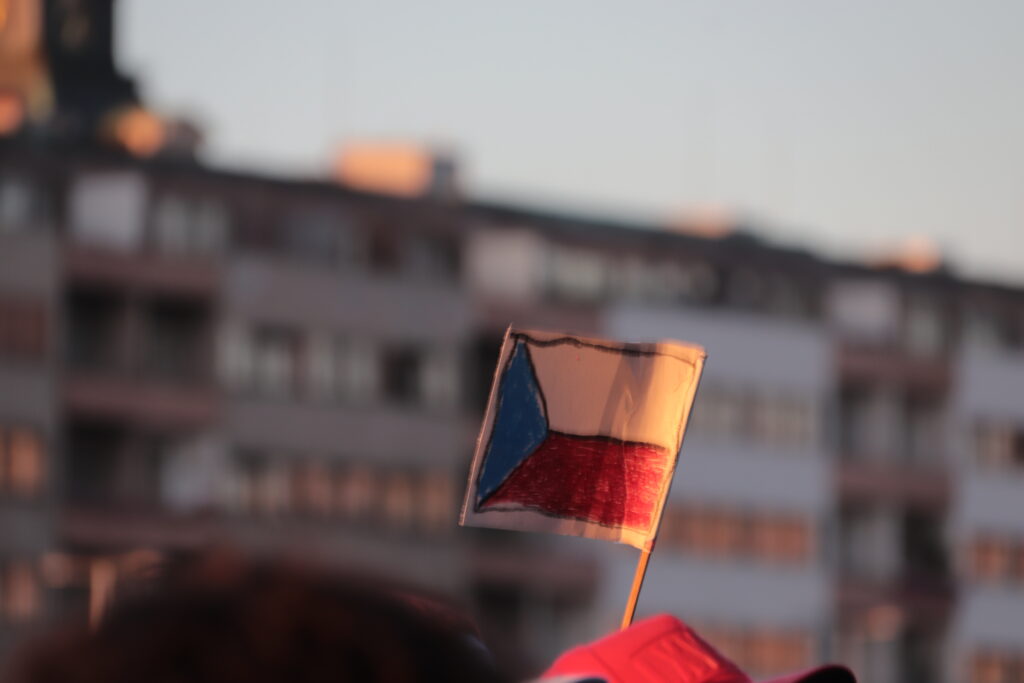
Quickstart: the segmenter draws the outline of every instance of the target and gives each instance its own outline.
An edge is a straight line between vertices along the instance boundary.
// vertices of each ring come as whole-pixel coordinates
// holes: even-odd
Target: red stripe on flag
[[[551,432],[545,440],[481,505],[481,509],[506,507],[510,505],[525,506],[554,516],[578,519],[613,527],[623,527],[645,531],[651,528],[664,483],[673,459],[666,449],[648,444],[612,441],[608,439],[570,435]]]

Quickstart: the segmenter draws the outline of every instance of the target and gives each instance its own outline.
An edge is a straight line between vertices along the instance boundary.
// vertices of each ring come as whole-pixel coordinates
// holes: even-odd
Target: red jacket
[[[655,616],[633,624],[630,628],[568,651],[558,658],[540,680],[549,683],[556,681],[590,681],[612,683],[752,683],[751,679],[735,665],[719,653],[679,619],[666,614]],[[828,665],[771,680],[764,683],[857,683],[850,669],[836,665]]]

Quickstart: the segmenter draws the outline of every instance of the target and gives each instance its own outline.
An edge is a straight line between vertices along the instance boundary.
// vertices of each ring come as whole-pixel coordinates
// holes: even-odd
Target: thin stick
[[[94,630],[98,627],[111,600],[117,579],[116,566],[110,559],[97,559],[90,562],[89,573],[89,620],[90,628]]]
[[[645,549],[641,551],[634,577],[631,590],[622,621],[620,630],[625,630],[630,626],[635,613],[639,595],[646,572],[651,553],[651,549]]]

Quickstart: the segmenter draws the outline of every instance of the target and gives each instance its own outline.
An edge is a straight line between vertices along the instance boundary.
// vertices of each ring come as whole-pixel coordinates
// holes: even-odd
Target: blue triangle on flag
[[[477,483],[477,506],[498,489],[516,467],[539,447],[549,434],[543,395],[537,381],[529,353],[524,342],[519,340],[501,375],[497,398],[496,412],[490,439],[483,460]]]

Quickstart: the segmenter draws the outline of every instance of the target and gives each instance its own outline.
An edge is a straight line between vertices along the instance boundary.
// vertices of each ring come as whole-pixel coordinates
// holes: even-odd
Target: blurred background
[[[709,360],[638,613],[675,612],[755,675],[773,674],[827,659],[844,660],[867,681],[1024,682],[1024,200],[1024,43],[1018,39],[1024,8],[1014,3],[516,3],[497,8],[458,0],[430,3],[0,0],[0,664],[20,639],[58,619],[96,617],[122,581],[149,565],[217,544],[387,572],[452,594],[473,612],[495,656],[522,676],[538,672],[562,649],[617,627],[636,561],[635,549],[576,539],[457,528],[456,515],[501,336],[509,324],[639,340],[673,337],[707,346]]]

